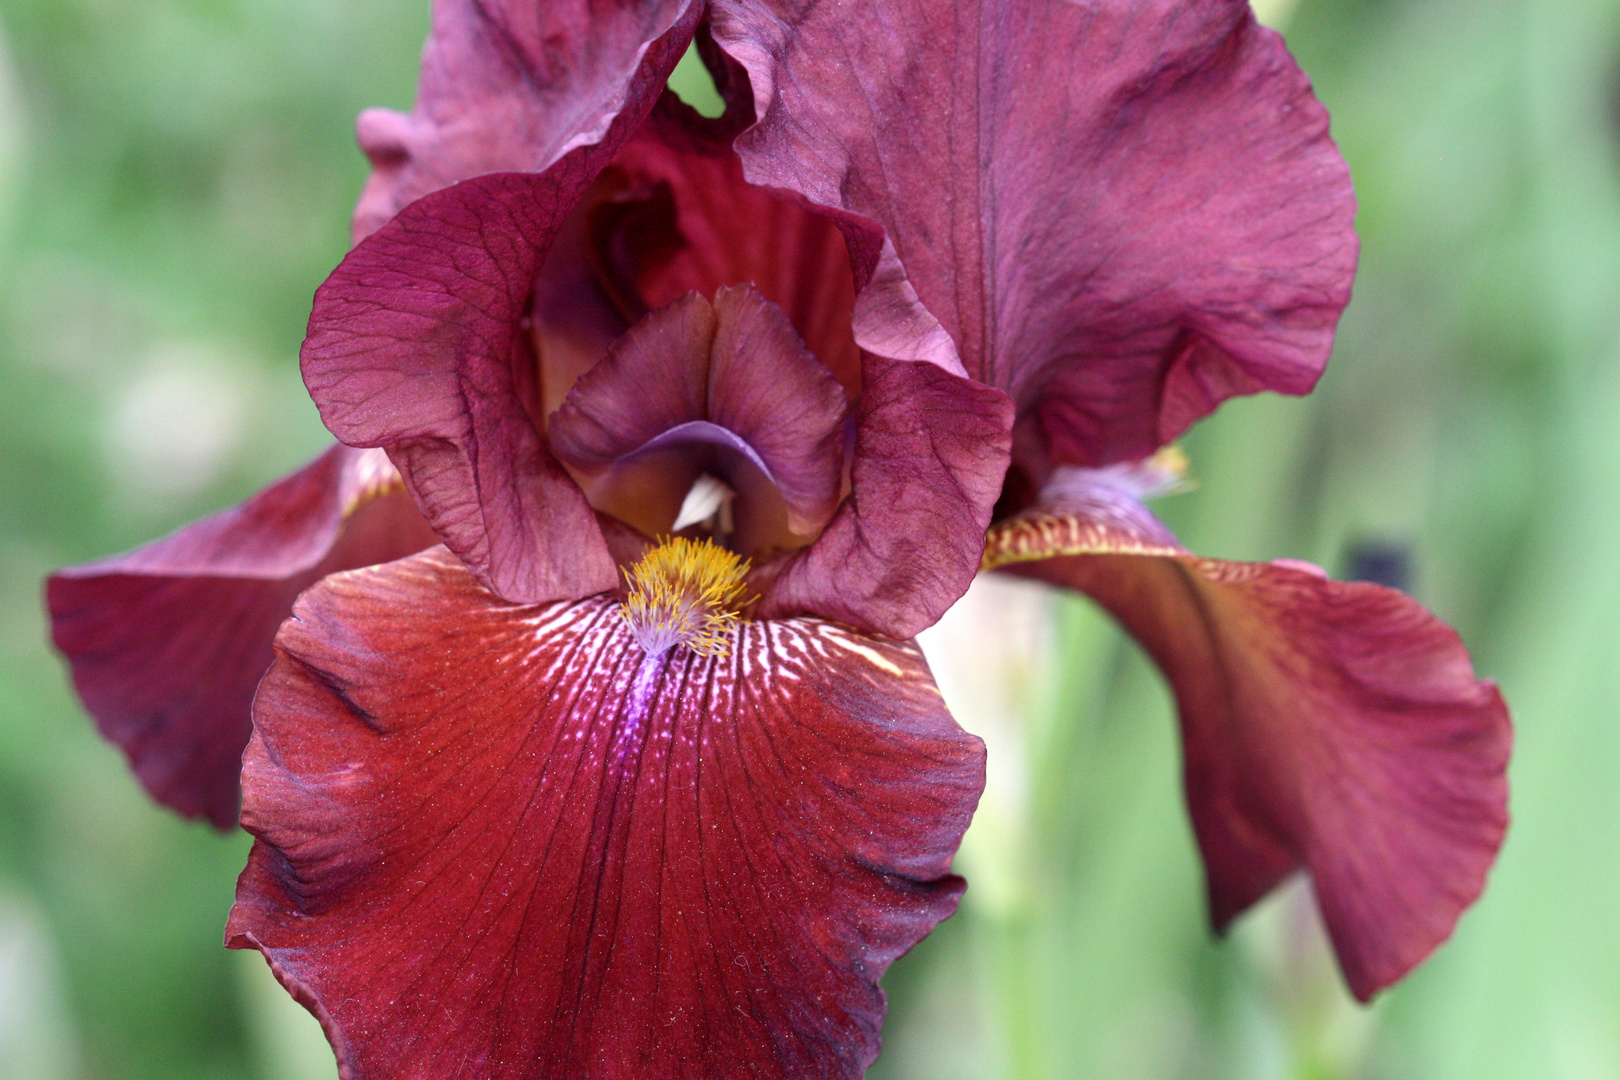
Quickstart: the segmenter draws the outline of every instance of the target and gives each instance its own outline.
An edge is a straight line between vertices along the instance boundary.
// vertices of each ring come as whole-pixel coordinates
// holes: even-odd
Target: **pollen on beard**
[[[621,609],[638,642],[649,657],[656,658],[677,645],[703,655],[720,656],[726,653],[730,627],[738,621],[745,594],[743,579],[749,568],[748,561],[707,539],[664,538],[637,563],[625,571],[629,594]]]

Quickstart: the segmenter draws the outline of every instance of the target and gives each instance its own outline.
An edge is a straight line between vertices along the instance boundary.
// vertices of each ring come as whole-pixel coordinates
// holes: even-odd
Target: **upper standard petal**
[[[355,241],[368,236],[413,200],[473,176],[500,171],[542,171],[574,149],[603,141],[620,113],[643,111],[656,98],[689,39],[700,5],[687,0],[549,0],[545,3],[522,3],[515,0],[434,0],[431,32],[424,51],[416,105],[410,115],[376,108],[360,114],[357,136],[374,169],[353,216]]]
[[[328,428],[349,445],[385,447],[441,539],[499,594],[525,602],[582,596],[614,588],[618,576],[590,506],[546,446],[532,412],[537,374],[525,327],[537,265],[587,180],[573,173],[586,165],[571,159],[543,175],[497,174],[470,180],[421,199],[355,248],[318,291],[301,357],[305,380]]]
[[[1327,134],[1327,116],[1276,34],[1255,24],[1245,0],[978,0],[879,0],[837,5],[794,0],[714,0],[713,36],[749,73],[759,122],[736,141],[748,178],[878,224],[884,253],[867,264],[855,340],[878,353],[901,326],[920,352],[1012,394],[1037,473],[1054,463],[1100,464],[1148,454],[1233,393],[1309,391],[1326,360],[1336,320],[1348,298],[1356,251],[1349,173]]]
[[[853,337],[854,278],[846,239],[835,222],[788,195],[748,184],[731,142],[740,125],[727,116],[716,122],[697,121],[691,111],[666,97],[626,144],[604,174],[614,188],[593,222],[598,234],[605,278],[649,308],[658,308],[693,290],[712,298],[720,287],[745,282],[780,307],[813,354],[855,394],[859,383],[859,353]]]
[[[440,550],[374,570],[332,577],[302,598],[255,706],[256,734],[246,756],[244,824],[258,836],[227,931],[230,945],[262,949],[281,980],[320,1017],[348,1078],[569,1078],[858,1077],[877,1052],[883,969],[953,910],[963,884],[947,870],[983,782],[982,745],[949,720],[915,645],[873,639],[813,618],[735,624],[725,657],[676,649],[649,660],[609,597],[528,607],[503,604]]]
[[[1011,403],[1003,394],[925,362],[887,359],[863,353],[861,397],[857,404],[850,492],[818,541],[771,566],[771,580],[755,614],[760,618],[808,611],[877,633],[906,639],[934,623],[968,588],[978,568],[984,537],[1006,469],[1010,446]]]
[[[206,816],[218,829],[232,828],[238,818],[240,758],[250,732],[249,708],[255,688],[271,661],[271,641],[299,593],[328,573],[398,559],[436,543],[383,453],[339,446],[238,506],[211,516],[124,555],[58,571],[47,580],[46,593],[55,645],[69,661],[77,691],[103,734],[126,752],[132,768],[154,799],[187,816]]]
[[[1377,584],[1336,582],[1301,562],[1239,563],[1197,557],[1181,548],[1143,509],[1099,514],[1098,506],[1121,508],[1117,491],[1084,504],[1038,506],[992,528],[985,563],[1082,591],[1106,607],[1157,661],[1175,692],[1180,714],[1188,806],[1204,860],[1212,919],[1220,929],[1299,867],[1307,870],[1349,987],[1363,1001],[1400,978],[1449,936],[1460,914],[1479,896],[1508,824],[1506,767],[1512,734],[1507,710],[1493,682],[1477,679],[1458,635],[1408,596]]]

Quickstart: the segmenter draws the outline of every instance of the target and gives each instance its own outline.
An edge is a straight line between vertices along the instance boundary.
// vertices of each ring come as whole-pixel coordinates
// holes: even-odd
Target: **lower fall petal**
[[[442,550],[397,563],[331,578],[301,599],[255,705],[255,735],[245,757],[245,825],[258,836],[226,934],[229,945],[262,949],[281,981],[321,1019],[347,1078],[606,1078],[857,1077],[877,1053],[882,971],[954,909],[963,884],[947,868],[983,784],[982,745],[951,722],[914,645],[874,640],[814,619],[738,624],[722,657],[678,649],[648,660],[611,597],[521,607],[498,601]]]
[[[1363,1001],[1400,978],[1449,936],[1460,914],[1479,896],[1506,829],[1510,717],[1493,682],[1478,679],[1455,632],[1405,594],[1375,584],[1332,582],[1316,568],[1293,562],[1254,564],[1200,558],[1169,542],[1095,518],[1036,510],[992,527],[985,563],[1083,591],[1109,610],[1158,661],[1179,703],[1189,812],[1204,858],[1213,921],[1219,930],[1299,867],[1309,871],[1327,929],[1351,990]]]
[[[436,542],[382,452],[337,447],[249,500],[127,554],[54,573],[46,586],[54,643],[70,663],[76,689],[104,735],[123,750],[152,798],[187,816],[205,816],[222,830],[236,824],[241,754],[251,730],[249,710],[255,687],[271,661],[271,641],[299,593],[327,573],[404,557]]]

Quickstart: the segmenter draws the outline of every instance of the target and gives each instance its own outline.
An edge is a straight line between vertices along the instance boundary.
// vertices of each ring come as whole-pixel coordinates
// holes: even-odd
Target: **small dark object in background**
[[[1607,118],[1609,125],[1608,134],[1616,146],[1620,146],[1620,55],[1610,58],[1607,92]]]
[[[1345,560],[1348,580],[1369,582],[1404,591],[1410,591],[1413,566],[1413,545],[1405,541],[1384,538],[1380,539],[1362,539],[1350,542],[1346,547]]]

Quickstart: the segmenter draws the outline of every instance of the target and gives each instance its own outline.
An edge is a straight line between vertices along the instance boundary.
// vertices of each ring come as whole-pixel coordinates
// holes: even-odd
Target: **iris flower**
[[[375,168],[356,215],[357,245],[317,294],[301,362],[311,395],[342,446],[247,503],[126,556],[56,574],[48,589],[56,636],[87,705],[157,799],[227,828],[235,816],[240,749],[242,822],[256,838],[227,928],[227,944],[261,949],[281,983],[320,1019],[347,1077],[856,1077],[877,1056],[884,969],[954,909],[964,884],[948,868],[983,784],[983,747],[949,718],[914,642],[982,570],[1026,574],[1093,595],[1162,665],[1180,703],[1189,804],[1219,928],[1298,868],[1308,870],[1350,988],[1366,999],[1432,951],[1479,892],[1505,828],[1507,713],[1450,630],[1400,592],[1332,581],[1305,563],[1223,563],[1186,552],[1140,502],[1175,480],[1172,440],[1233,393],[1309,391],[1324,364],[1356,260],[1351,188],[1321,107],[1280,41],[1235,0],[945,3],[934,0],[628,0],[602,4],[439,1],[414,112],[362,114],[359,137]],[[727,107],[710,121],[663,89],[675,62],[695,40]]]

